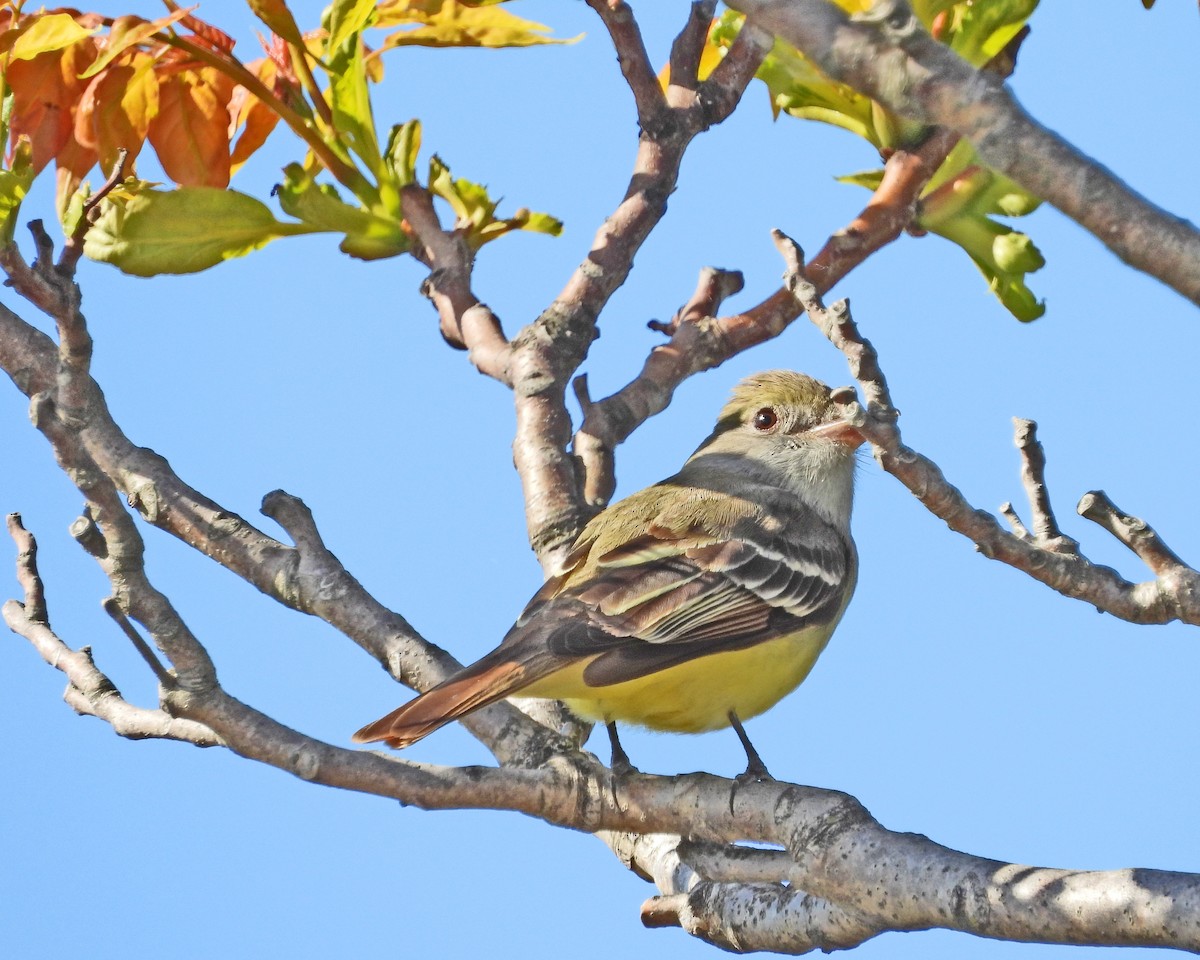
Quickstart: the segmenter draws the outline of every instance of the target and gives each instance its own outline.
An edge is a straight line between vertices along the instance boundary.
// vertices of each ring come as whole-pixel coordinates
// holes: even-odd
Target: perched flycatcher
[[[825,384],[797,372],[773,371],[751,376],[736,387],[713,431],[675,475],[610,506],[585,526],[560,574],[546,581],[496,649],[405,705],[354,734],[356,743],[382,741],[401,749],[445,724],[493,702],[513,695],[561,699],[579,716],[608,724],[616,761],[626,761],[614,734],[616,720],[672,732],[701,732],[733,725],[748,752],[748,776],[769,777],[739,722],[764,712],[803,681],[832,634],[850,598],[856,581],[857,559],[849,528],[858,431],[840,418]]]

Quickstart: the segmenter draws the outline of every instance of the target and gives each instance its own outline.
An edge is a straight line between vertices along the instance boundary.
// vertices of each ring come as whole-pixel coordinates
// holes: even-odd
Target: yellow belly
[[[631,723],[662,731],[696,733],[729,726],[728,713],[733,710],[744,721],[768,709],[804,681],[832,632],[832,625],[809,628],[743,649],[700,657],[638,679],[601,687],[589,687],[581,679],[586,660],[542,679],[522,690],[520,695],[564,700],[572,711],[586,719],[598,722],[614,721]]]

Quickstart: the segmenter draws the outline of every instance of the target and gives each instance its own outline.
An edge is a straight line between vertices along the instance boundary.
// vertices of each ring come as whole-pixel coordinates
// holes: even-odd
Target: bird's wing
[[[854,574],[854,549],[851,542],[799,503],[776,506],[728,497],[704,504],[710,494],[696,490],[691,497],[663,496],[653,488],[645,498],[633,497],[612,509],[629,510],[645,534],[628,543],[596,526],[586,530],[561,571],[536,594],[498,648],[459,673],[355,734],[356,743],[382,740],[401,748],[479,707],[514,694],[570,664],[586,661],[582,679],[597,687],[635,679],[707,654],[741,648],[812,625],[830,622],[838,617]]]
[[[740,508],[719,516],[689,508],[686,503],[655,516],[645,535],[590,559],[586,576],[569,575],[522,620],[514,630],[519,633],[541,621],[558,625],[538,638],[554,657],[594,657],[584,671],[584,681],[596,687],[631,680],[703,655],[741,648],[838,617],[845,598],[847,579],[853,576],[853,546],[830,525],[795,503],[779,511],[742,501]]]

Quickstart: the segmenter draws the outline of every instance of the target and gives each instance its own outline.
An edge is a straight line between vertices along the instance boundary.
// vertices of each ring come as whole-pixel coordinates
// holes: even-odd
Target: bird
[[[669,732],[697,733],[733,726],[747,754],[746,779],[770,780],[770,775],[741,722],[768,710],[806,678],[846,609],[857,580],[858,559],[850,528],[856,454],[863,435],[842,417],[827,385],[798,371],[773,370],[750,376],[736,385],[714,428],[676,474],[610,505],[584,527],[557,573],[542,584],[497,648],[407,703],[354,733],[353,742],[407,747],[446,724],[501,699],[512,696],[559,699],[583,719],[605,724],[613,744],[613,769],[633,769],[617,737],[616,722]]]

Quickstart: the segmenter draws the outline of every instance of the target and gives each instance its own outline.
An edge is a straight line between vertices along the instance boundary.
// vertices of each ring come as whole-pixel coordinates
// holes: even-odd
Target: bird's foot
[[[641,772],[631,762],[619,740],[615,722],[609,722],[605,725],[610,739],[611,751],[611,759],[610,766],[615,778],[620,779]]]

